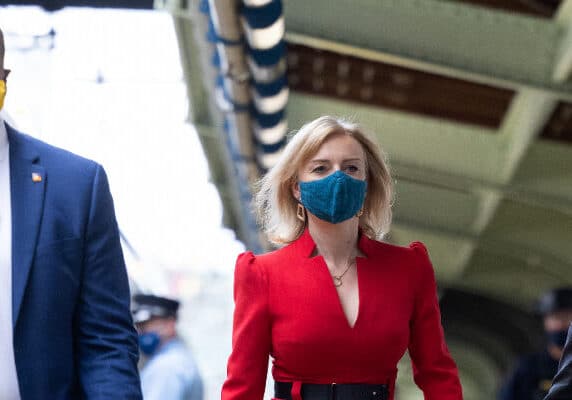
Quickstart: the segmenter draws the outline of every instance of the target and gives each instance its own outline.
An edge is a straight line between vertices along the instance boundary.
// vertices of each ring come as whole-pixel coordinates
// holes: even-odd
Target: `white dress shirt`
[[[12,236],[10,184],[9,151],[9,146],[6,129],[2,118],[0,116],[0,400],[20,400],[13,346],[12,305]]]

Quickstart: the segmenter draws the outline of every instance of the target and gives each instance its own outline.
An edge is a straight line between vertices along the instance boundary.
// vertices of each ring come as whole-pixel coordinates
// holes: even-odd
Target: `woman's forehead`
[[[364,151],[362,146],[353,136],[346,134],[336,134],[327,138],[318,148],[315,154],[312,155],[309,159],[311,160],[322,157],[341,156],[348,158],[353,158],[364,159]]]

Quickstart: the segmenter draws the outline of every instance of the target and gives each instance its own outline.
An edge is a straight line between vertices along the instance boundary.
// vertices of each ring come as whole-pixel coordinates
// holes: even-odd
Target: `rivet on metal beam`
[[[299,84],[300,82],[300,78],[298,74],[290,73],[288,76],[288,81],[290,85],[295,86]]]
[[[323,72],[325,64],[325,59],[322,57],[316,57],[313,61],[312,67],[314,73],[318,74]]]
[[[344,78],[348,78],[351,67],[350,62],[346,60],[342,60],[338,63],[337,68],[337,72],[339,77]]]
[[[348,94],[350,88],[348,83],[346,82],[339,82],[336,87],[336,93],[341,96],[344,96]]]
[[[392,103],[401,105],[407,103],[407,95],[403,93],[395,91],[385,91],[383,95],[384,98],[388,101],[392,102]]]
[[[360,91],[360,97],[365,100],[370,100],[373,96],[373,88],[370,86],[364,86],[366,87],[362,87]]]
[[[289,51],[287,55],[287,58],[289,67],[297,67],[299,63],[299,56],[297,53],[290,51]]]
[[[413,85],[414,79],[411,75],[404,73],[397,72],[392,74],[391,77],[392,82],[397,86],[402,87],[410,87]]]
[[[324,88],[325,84],[323,79],[321,78],[315,78],[314,80],[313,78],[312,85],[313,89],[317,91],[321,91]]]
[[[368,65],[364,67],[362,75],[364,83],[371,83],[373,80],[375,76],[375,69],[373,66],[369,65]]]

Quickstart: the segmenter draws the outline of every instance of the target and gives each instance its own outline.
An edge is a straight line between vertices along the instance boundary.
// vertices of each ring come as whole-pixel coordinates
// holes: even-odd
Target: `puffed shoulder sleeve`
[[[425,246],[419,242],[415,242],[410,245],[413,255],[413,263],[414,279],[416,283],[415,303],[412,318],[410,322],[411,327],[409,349],[413,367],[414,379],[416,383],[423,391],[425,400],[462,400],[462,391],[455,363],[450,355],[446,345],[442,326],[437,294],[434,272]]]
[[[232,345],[232,351],[228,361],[227,370],[227,377],[222,388],[222,400],[263,400],[271,342],[270,333],[270,321],[268,307],[268,283],[265,268],[250,251],[239,255],[236,263],[234,283],[234,298],[235,306],[233,322]]]

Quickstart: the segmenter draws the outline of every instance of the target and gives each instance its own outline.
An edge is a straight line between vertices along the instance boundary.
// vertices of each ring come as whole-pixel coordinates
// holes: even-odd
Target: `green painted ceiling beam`
[[[221,198],[223,209],[223,224],[236,232],[237,237],[241,240],[250,248],[259,248],[260,239],[257,235],[253,235],[248,226],[248,220],[245,216],[239,185],[244,183],[236,181],[234,162],[225,143],[223,124],[224,116],[215,103],[214,94],[215,73],[210,63],[212,51],[211,45],[206,41],[207,22],[205,16],[197,10],[198,4],[193,3],[191,8],[184,9],[175,1],[164,1],[155,6],[167,10],[172,14],[179,47],[182,66],[186,84],[189,101],[188,121],[195,126],[208,163],[212,181],[216,186]]]
[[[483,192],[495,192],[505,198],[515,202],[525,204],[537,208],[551,210],[559,212],[564,216],[572,217],[572,188],[567,188],[571,192],[570,197],[557,194],[553,195],[541,190],[536,190],[526,187],[520,186],[516,183],[502,184],[470,178],[449,172],[442,172],[407,164],[399,161],[392,161],[393,175],[397,181],[411,182],[422,185],[426,185],[443,189],[455,192],[464,192],[478,195]]]
[[[503,151],[500,137],[495,130],[397,111],[378,107],[346,102],[341,100],[292,92],[287,110],[289,129],[297,130],[305,123],[321,115],[332,115],[351,118],[362,124],[376,135],[379,142],[388,154],[390,163],[394,160],[423,168],[429,168],[436,171],[455,171],[458,175],[490,182],[497,182]]]
[[[189,102],[189,121],[193,123],[205,125],[213,124],[212,112],[209,103],[209,98],[208,94],[212,89],[212,85],[209,85],[205,78],[206,72],[202,62],[202,57],[198,56],[204,51],[197,40],[194,32],[196,28],[193,19],[174,14],[173,20],[178,42],[182,68],[186,83]]]
[[[470,251],[469,259],[474,249],[478,247],[479,251],[496,256],[496,262],[485,267],[487,273],[493,275],[501,270],[500,266],[505,264],[501,258],[516,260],[522,266],[531,266],[531,272],[538,273],[541,269],[543,274],[562,279],[569,276],[570,257],[565,254],[556,254],[550,249],[541,248],[530,243],[523,245],[516,241],[509,241],[501,235],[495,235],[484,237],[448,227],[438,227],[432,224],[418,221],[409,221],[405,218],[395,216],[393,230],[399,239],[399,244],[405,245],[412,240],[423,240],[430,251],[438,278],[448,283],[462,281],[461,276],[465,274],[466,266],[462,264]],[[479,269],[484,268],[479,264]]]
[[[310,2],[300,1],[285,2],[288,38],[293,41],[305,41],[308,45],[335,44],[340,51],[345,46],[354,54],[368,57],[385,56],[391,63],[419,68],[512,88],[525,87],[541,89],[561,98],[571,98],[572,82],[558,83],[554,81],[553,76],[566,32],[562,25],[554,20],[537,18],[454,2],[438,0],[363,0],[357,6],[351,2],[336,2],[333,8],[330,0],[314,0]]]
[[[512,101],[503,121],[500,132],[503,143],[503,152],[498,171],[499,177],[506,183],[512,179],[520,164],[522,159],[526,154],[530,146],[539,135],[555,109],[557,104],[556,99],[540,91],[525,89],[516,94]]]
[[[559,46],[553,74],[554,81],[561,82],[568,80],[572,71],[572,0],[564,0],[560,6],[557,14],[555,18],[556,23],[560,25],[565,32]]]

